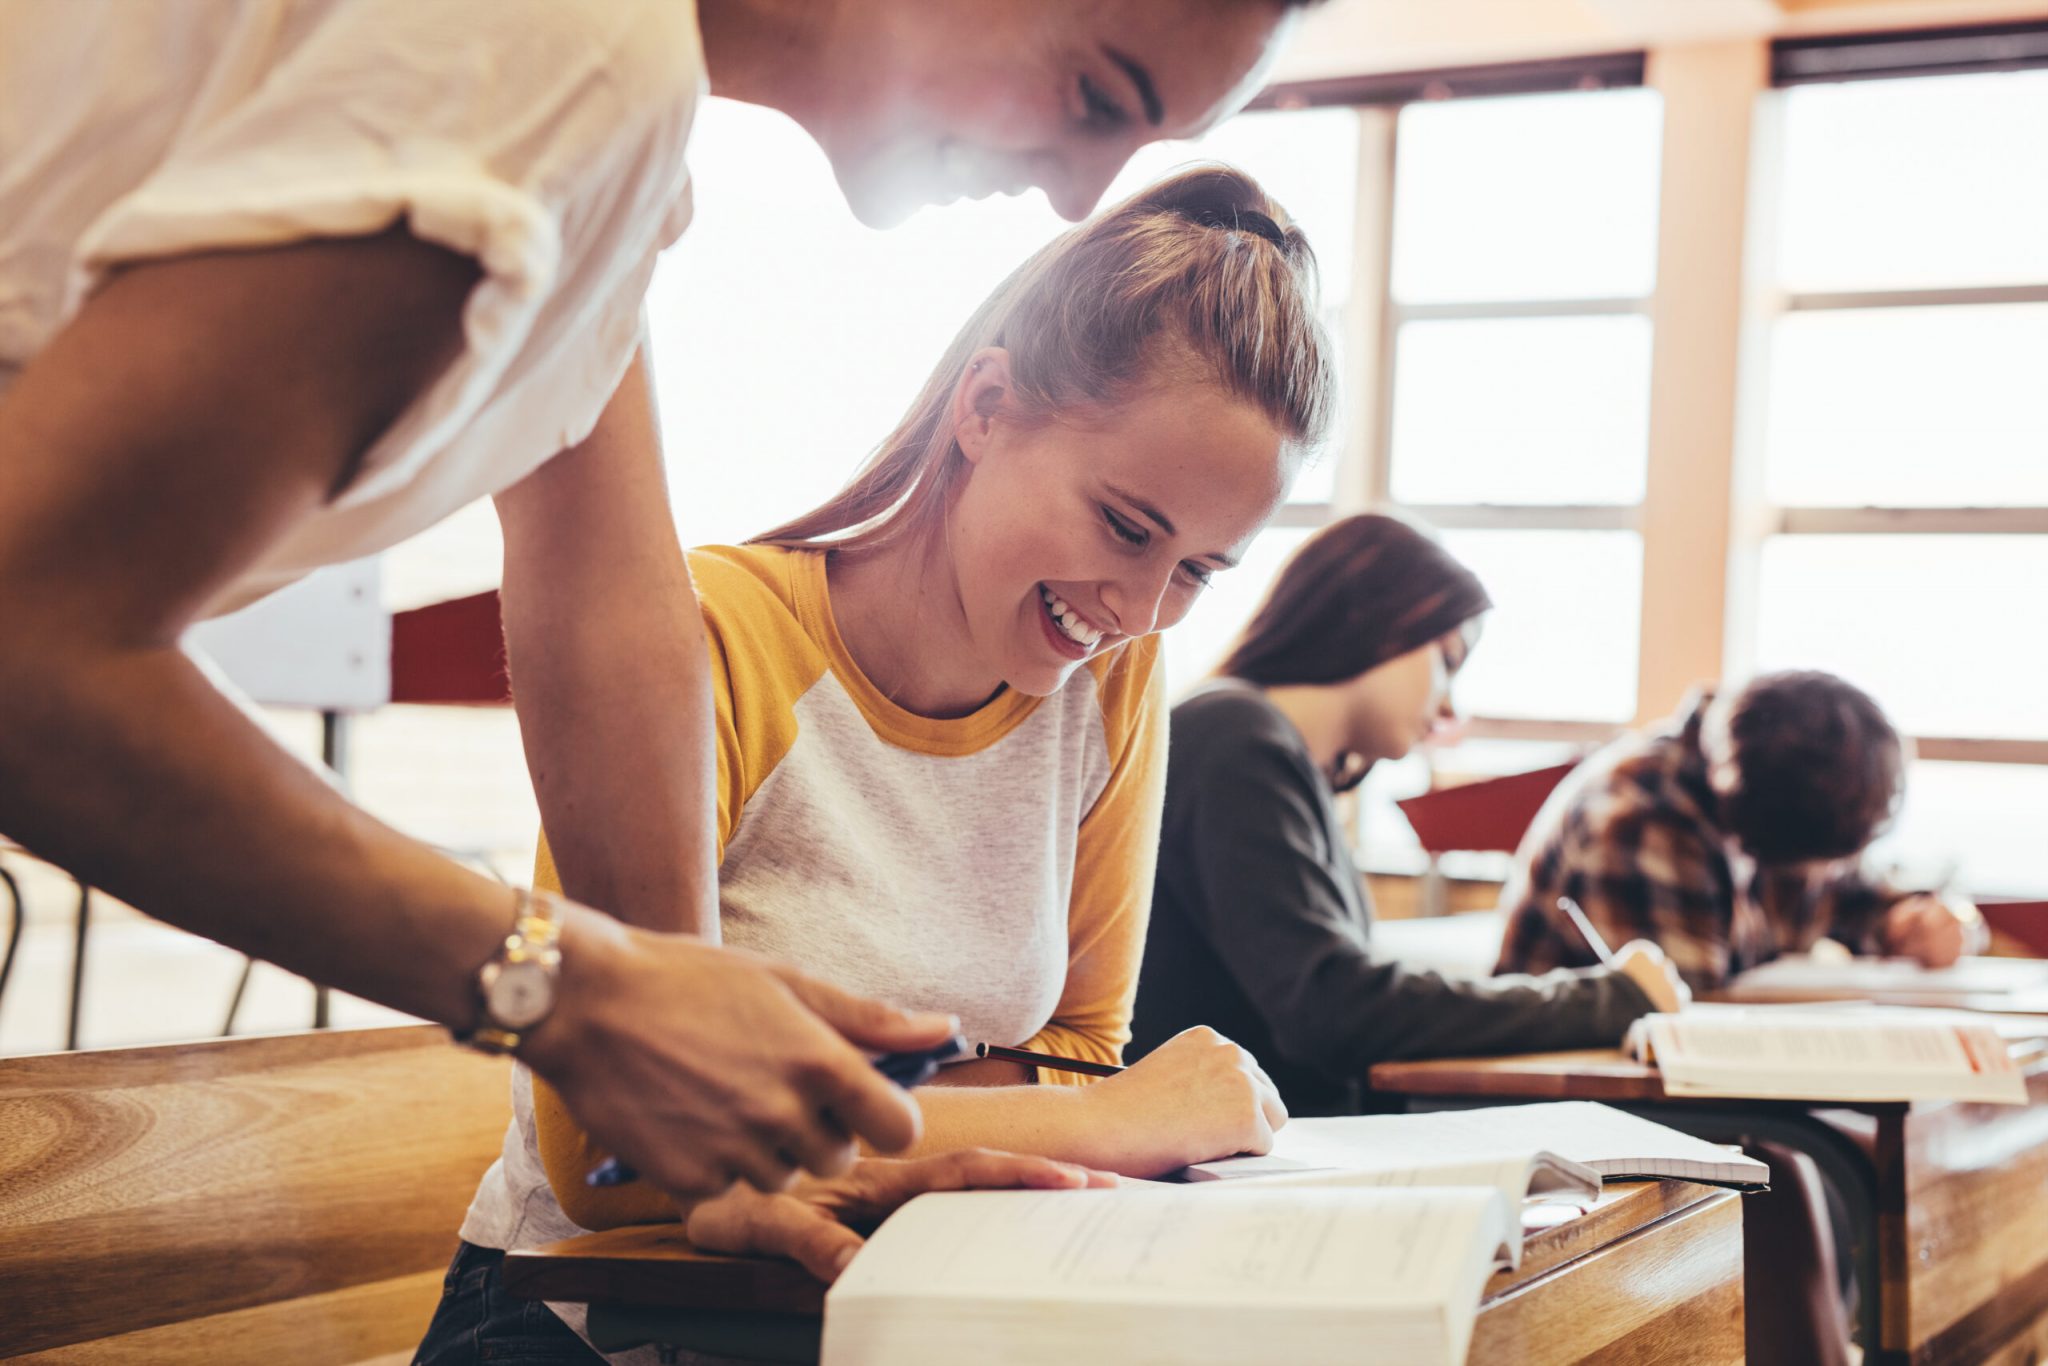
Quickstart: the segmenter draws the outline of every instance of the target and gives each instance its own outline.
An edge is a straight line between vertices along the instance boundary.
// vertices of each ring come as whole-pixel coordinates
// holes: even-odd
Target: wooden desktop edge
[[[1496,1096],[1530,1099],[1622,1101],[1660,1101],[1666,1098],[1659,1072],[1614,1047],[1492,1057],[1447,1058],[1375,1064],[1369,1074],[1372,1089],[1406,1095],[1479,1097]]]
[[[631,1226],[593,1233],[506,1255],[502,1272],[506,1289],[523,1298],[691,1310],[746,1311],[816,1316],[822,1313],[825,1288],[794,1263],[772,1258],[726,1256],[701,1252],[690,1245],[679,1224]],[[1496,1274],[1485,1289],[1488,1299],[1518,1289],[1586,1255],[1644,1231],[1696,1205],[1727,1194],[1713,1187],[1676,1181],[1614,1182],[1584,1216],[1528,1235],[1520,1269]],[[692,1268],[689,1275],[675,1274],[682,1265]]]

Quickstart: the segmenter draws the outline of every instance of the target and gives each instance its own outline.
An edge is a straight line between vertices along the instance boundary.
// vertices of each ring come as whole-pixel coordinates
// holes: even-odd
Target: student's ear
[[[1011,395],[1010,354],[1002,347],[988,347],[977,351],[969,360],[956,384],[950,413],[954,438],[969,463],[977,463],[988,447],[994,423]]]

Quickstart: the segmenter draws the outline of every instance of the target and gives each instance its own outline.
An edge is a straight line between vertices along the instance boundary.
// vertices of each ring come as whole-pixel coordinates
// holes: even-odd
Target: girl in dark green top
[[[1403,757],[1448,711],[1449,681],[1477,639],[1480,619],[1491,604],[1478,580],[1423,531],[1396,517],[1365,513],[1326,527],[1297,550],[1216,675],[1172,712],[1166,805],[1152,911],[1133,1025],[1133,1059],[1193,1024],[1209,1024],[1259,1057],[1294,1115],[1342,1113],[1359,1108],[1364,1074],[1379,1060],[1613,1044],[1642,1012],[1676,1008],[1679,988],[1655,947],[1635,942],[1617,953],[1617,968],[1463,980],[1406,968],[1373,954],[1371,908],[1334,804],[1335,795],[1356,785],[1375,761]]]

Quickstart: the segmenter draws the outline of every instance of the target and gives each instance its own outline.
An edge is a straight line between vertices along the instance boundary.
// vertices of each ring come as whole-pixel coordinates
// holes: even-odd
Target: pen
[[[970,1046],[964,1037],[955,1035],[931,1049],[886,1053],[873,1059],[874,1068],[889,1080],[907,1089],[929,1082],[944,1063],[962,1058],[970,1052]],[[612,1156],[586,1174],[586,1184],[593,1187],[609,1187],[638,1181],[638,1172]]]
[[[1114,1076],[1125,1070],[1119,1066],[1069,1058],[1017,1048],[977,1043],[973,1051],[977,1057],[1010,1061],[1092,1076]]]
[[[1590,919],[1575,900],[1567,896],[1559,896],[1556,905],[1569,916],[1590,948],[1602,964],[1611,967],[1615,964],[1613,953]]]

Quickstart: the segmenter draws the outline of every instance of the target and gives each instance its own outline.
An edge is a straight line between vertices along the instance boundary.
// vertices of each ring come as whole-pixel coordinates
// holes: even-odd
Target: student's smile
[[[1039,583],[1034,595],[1038,604],[1035,616],[1041,630],[1055,654],[1071,663],[1081,661],[1097,650],[1117,643],[1122,637],[1098,623],[1055,591],[1049,584]]]

